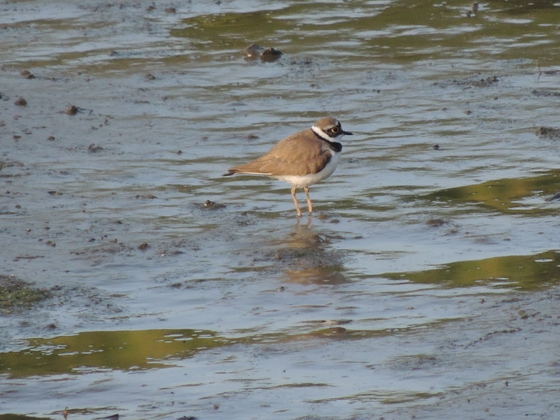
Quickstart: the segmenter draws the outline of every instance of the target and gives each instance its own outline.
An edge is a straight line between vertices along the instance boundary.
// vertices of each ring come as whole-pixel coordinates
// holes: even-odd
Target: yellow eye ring
[[[339,127],[334,127],[329,130],[335,134],[339,133],[340,129]]]

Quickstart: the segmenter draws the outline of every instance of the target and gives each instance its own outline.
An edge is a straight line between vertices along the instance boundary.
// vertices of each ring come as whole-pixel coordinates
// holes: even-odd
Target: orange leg
[[[297,213],[297,216],[300,217],[302,216],[302,213],[300,209],[296,195],[296,188],[294,185],[291,190],[291,192],[296,209]]]
[[[308,206],[308,209],[310,214],[313,213],[313,208],[311,200],[309,194],[309,189],[308,187],[304,187],[305,195],[306,193],[306,198]]]

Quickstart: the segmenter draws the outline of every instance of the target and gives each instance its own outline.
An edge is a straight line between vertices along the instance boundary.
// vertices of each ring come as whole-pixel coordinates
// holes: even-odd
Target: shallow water
[[[151,2],[68,2],[6,1],[0,5],[0,183],[0,227],[2,272],[51,290],[53,297],[35,308],[2,317],[0,335],[1,412],[58,419],[66,406],[70,417],[95,418],[117,414],[134,418],[387,418],[551,418],[558,410],[559,302],[558,205],[558,139],[537,127],[557,128],[559,70],[554,53],[560,9],[552,2],[488,1],[469,19],[470,4],[457,1],[286,2],[242,1],[167,3],[150,10]],[[250,177],[221,178],[226,169],[264,153],[279,139],[305,128],[328,113],[355,135],[345,138],[342,160],[334,176],[310,189],[317,214],[297,220],[286,184]],[[251,42],[280,49],[285,55],[277,62],[244,61],[241,52]],[[70,104],[82,109],[75,116],[64,113]],[[28,100],[25,107],[12,104],[19,96]],[[36,77],[28,80],[19,74],[26,68]]]

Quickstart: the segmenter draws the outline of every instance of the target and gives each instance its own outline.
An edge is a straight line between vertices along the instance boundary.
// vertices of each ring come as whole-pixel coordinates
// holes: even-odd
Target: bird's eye
[[[330,131],[335,134],[336,134],[340,132],[340,128],[338,127],[332,127]]]

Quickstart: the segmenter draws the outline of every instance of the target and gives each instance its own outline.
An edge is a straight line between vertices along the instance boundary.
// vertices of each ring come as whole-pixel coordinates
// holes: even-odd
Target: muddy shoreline
[[[553,417],[557,410],[559,300],[558,213],[560,184],[557,110],[559,73],[549,51],[557,36],[549,5],[484,4],[467,19],[468,4],[418,2],[408,8],[397,2],[324,4],[320,5],[234,1],[155,5],[147,1],[76,5],[63,2],[7,1],[0,5],[0,242],[0,304],[0,406],[25,418],[60,418],[66,406],[70,417],[94,419],[117,414],[134,418],[340,419],[381,417],[391,419]],[[288,188],[279,182],[253,178],[222,178],[225,170],[268,151],[273,143],[327,115],[335,117],[355,136],[344,140],[343,157],[333,177],[311,188],[316,214],[296,220]],[[244,60],[243,49],[254,42],[283,52],[273,60]]]

